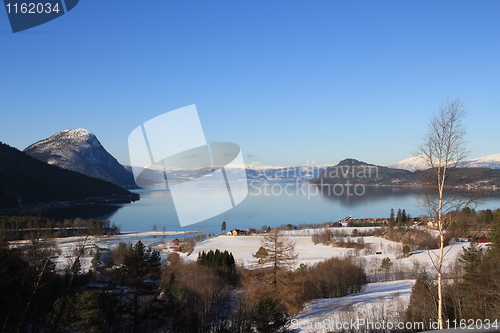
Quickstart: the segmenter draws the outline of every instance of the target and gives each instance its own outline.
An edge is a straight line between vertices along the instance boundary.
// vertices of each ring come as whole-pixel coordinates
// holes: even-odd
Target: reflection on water
[[[244,229],[251,227],[260,229],[262,225],[275,226],[283,224],[320,223],[339,220],[346,216],[351,215],[355,218],[382,217],[388,217],[391,209],[404,208],[408,214],[415,217],[425,213],[419,203],[419,189],[408,187],[387,187],[365,186],[363,193],[359,187],[357,194],[353,191],[341,193],[339,188],[330,191],[302,182],[263,182],[251,181],[247,198],[240,204],[226,212],[201,222],[184,227],[180,225],[170,191],[135,190],[141,195],[141,200],[133,203],[120,205],[83,207],[80,213],[85,213],[85,217],[106,218],[122,226],[122,230],[137,231],[150,231],[155,224],[158,230],[206,230],[210,233],[221,233],[221,221],[226,221],[228,230],[237,228]],[[498,192],[491,192],[477,209],[493,209],[500,208],[500,196]],[[225,184],[213,184],[221,187],[221,191],[225,190]],[[192,210],[200,209],[198,205],[193,205]]]
[[[419,193],[418,189],[406,187],[393,187],[371,186],[364,186],[358,187],[357,191],[352,190],[351,192],[344,191],[344,194],[339,191],[335,192],[333,188],[329,186],[325,186],[320,188],[323,198],[333,201],[338,201],[341,205],[348,206],[352,206],[363,205],[369,203],[374,203],[378,201],[385,201],[392,198],[409,198],[417,200]]]
[[[81,206],[71,207],[55,209],[49,210],[46,214],[47,217],[52,218],[57,220],[72,219],[76,217],[80,217],[85,219],[98,218],[104,220],[112,219],[110,218],[123,206],[119,205],[83,205]]]

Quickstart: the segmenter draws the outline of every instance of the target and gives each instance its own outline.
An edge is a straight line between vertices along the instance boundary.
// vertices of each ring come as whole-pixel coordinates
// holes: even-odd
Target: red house
[[[488,238],[486,236],[482,236],[470,235],[472,236],[468,236],[467,240],[469,241],[473,241],[479,243],[485,243],[489,242]]]

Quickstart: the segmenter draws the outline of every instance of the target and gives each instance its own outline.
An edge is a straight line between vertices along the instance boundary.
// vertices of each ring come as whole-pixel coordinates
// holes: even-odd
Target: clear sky
[[[411,156],[426,129],[430,115],[447,99],[461,98],[470,111],[466,123],[471,158],[500,153],[500,1],[452,1],[220,0],[184,1],[172,0],[82,0],[72,11],[53,21],[26,31],[12,34],[5,11],[0,8],[0,141],[20,149],[64,129],[85,128],[95,133],[107,150],[125,165],[129,163],[127,139],[131,131],[143,122],[168,111],[196,103],[207,141],[231,141],[241,147],[247,163],[255,162],[274,165],[297,165],[309,162],[334,164],[349,157],[381,165],[387,165]]]

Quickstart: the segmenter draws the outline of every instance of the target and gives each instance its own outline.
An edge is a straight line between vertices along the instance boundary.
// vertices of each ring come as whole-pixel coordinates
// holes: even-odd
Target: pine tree
[[[408,221],[408,219],[405,209],[403,209],[401,215],[401,219],[403,223],[404,224],[406,225]]]
[[[393,262],[388,257],[384,257],[386,258],[383,258],[380,268],[382,270],[385,272],[385,280],[389,280],[390,276],[390,269],[393,265]]]
[[[411,250],[410,246],[406,244],[406,245],[403,246],[403,251],[402,249],[403,254],[403,258],[404,256],[405,258],[409,256],[411,252]]]
[[[427,272],[424,272],[418,276],[414,285],[412,288],[412,292],[410,297],[410,301],[406,311],[405,317],[407,322],[423,322],[425,326],[424,330],[429,330],[432,328],[428,325],[431,321],[435,322],[437,318],[437,304],[436,300],[437,296],[437,289]]]
[[[285,332],[285,327],[288,321],[286,312],[278,301],[269,296],[265,296],[260,299],[255,312],[253,318],[257,332],[262,333],[266,333]]]
[[[471,278],[471,276],[479,265],[481,264],[483,256],[483,249],[479,247],[478,243],[474,242],[470,242],[469,247],[467,248],[463,248],[463,252],[458,260],[462,265],[465,273],[463,278],[466,280]]]
[[[394,227],[395,222],[395,218],[394,209],[391,208],[389,221],[388,224],[390,230],[391,228],[391,231]]]
[[[91,262],[93,271],[94,269],[95,271],[102,262],[100,259],[100,251],[98,247],[95,252]]]
[[[139,297],[145,292],[144,283],[145,279],[158,279],[160,274],[160,256],[159,252],[146,249],[144,245],[140,240],[134,246],[130,245],[125,255],[124,262],[122,269],[124,280],[124,282],[132,288],[132,306],[133,332],[138,332],[139,322]]]

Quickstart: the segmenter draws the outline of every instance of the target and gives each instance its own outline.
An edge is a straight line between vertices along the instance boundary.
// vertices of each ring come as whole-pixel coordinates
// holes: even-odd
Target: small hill
[[[131,202],[139,199],[140,196],[111,183],[95,178],[89,177],[80,173],[50,165],[28,155],[14,148],[0,142],[0,209],[11,208],[18,208],[40,204],[52,204],[58,202],[86,203],[93,202]]]
[[[432,180],[434,176],[434,171],[430,169],[411,171],[369,164],[355,159],[347,159],[340,162],[335,166],[326,169],[319,175],[320,176],[310,181],[314,184],[320,185],[345,184],[355,184],[392,186],[405,185],[412,185],[423,184],[424,180]],[[500,169],[480,168],[475,168],[454,168],[451,172],[450,177],[446,183],[450,186],[475,187],[500,187]]]
[[[87,130],[81,128],[61,131],[46,139],[37,142],[31,145],[24,150],[25,153],[46,163],[77,172],[122,186],[128,186],[135,185],[133,175],[122,166],[101,144],[95,135]]]
[[[407,170],[393,169],[387,167],[370,164],[351,158],[340,161],[337,165],[326,168],[318,177],[312,180],[312,183],[320,185],[323,184],[347,184],[348,181],[351,184],[380,185],[397,185],[406,184],[415,181],[415,174]]]

